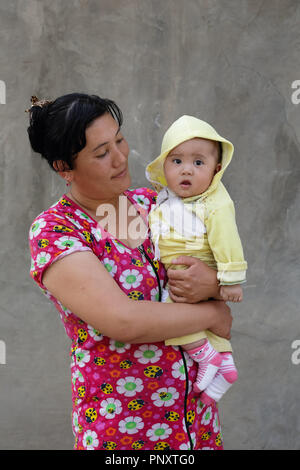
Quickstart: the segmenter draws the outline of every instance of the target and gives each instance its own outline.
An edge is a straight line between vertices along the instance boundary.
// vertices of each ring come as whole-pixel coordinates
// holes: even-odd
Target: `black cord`
[[[184,366],[186,383],[185,389],[184,406],[184,416],[186,429],[188,436],[190,444],[190,450],[193,450],[193,444],[189,429],[187,418],[187,402],[188,394],[189,382],[187,366],[185,357],[181,346],[179,346]],[[143,245],[140,245],[138,248],[141,253],[145,256],[152,266],[156,276],[158,284],[159,292],[159,301],[161,301],[162,294],[160,281],[158,273],[152,262],[152,261],[145,251]]]
[[[146,253],[143,245],[139,245],[141,246],[138,246],[138,249],[145,257],[150,263],[153,269],[157,280],[159,292],[159,302],[160,302],[162,297],[162,293],[160,281],[159,276],[157,270],[154,265],[150,257]]]
[[[193,450],[193,444],[189,429],[187,418],[187,402],[188,394],[189,382],[187,366],[186,361],[184,354],[184,352],[181,346],[179,346],[179,347],[183,361],[185,373],[186,385],[185,389],[184,406],[184,416],[186,429],[188,436],[190,444],[190,450]]]

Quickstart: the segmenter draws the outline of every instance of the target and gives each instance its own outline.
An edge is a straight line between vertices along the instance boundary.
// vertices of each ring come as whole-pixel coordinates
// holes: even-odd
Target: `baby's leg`
[[[238,378],[238,373],[234,363],[233,357],[230,352],[219,353],[222,357],[222,361],[221,365],[214,378],[205,390],[200,394],[200,399],[204,404],[209,405],[214,402],[218,402],[231,386]]]
[[[193,388],[195,392],[199,392],[205,390],[215,376],[221,364],[222,360],[222,355],[213,348],[208,339],[204,338],[195,342],[183,345],[182,347],[189,355],[194,361],[198,363],[198,371],[196,379],[194,383]]]

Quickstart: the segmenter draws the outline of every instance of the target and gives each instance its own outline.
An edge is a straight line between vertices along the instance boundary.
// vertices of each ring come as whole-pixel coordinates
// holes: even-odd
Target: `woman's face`
[[[72,171],[72,184],[81,195],[97,201],[102,200],[111,200],[116,198],[131,185],[131,179],[128,170],[128,161],[129,147],[127,142],[124,138],[118,124],[109,113],[108,113],[92,121],[94,122],[86,129],[86,146],[78,154],[74,162],[74,167]]]

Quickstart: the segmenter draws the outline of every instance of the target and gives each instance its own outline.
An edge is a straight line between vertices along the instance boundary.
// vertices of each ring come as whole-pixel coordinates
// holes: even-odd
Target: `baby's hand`
[[[243,291],[241,286],[237,284],[238,285],[222,285],[220,288],[220,294],[221,298],[225,301],[237,302],[241,302],[243,299]]]

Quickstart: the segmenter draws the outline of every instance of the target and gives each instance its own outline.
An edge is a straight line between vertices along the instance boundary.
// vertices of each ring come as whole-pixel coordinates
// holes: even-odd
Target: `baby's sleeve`
[[[217,277],[221,285],[225,285],[240,284],[246,281],[246,277],[247,263],[244,259],[243,249],[237,227],[235,217],[234,203],[230,200],[224,205],[211,211],[205,223],[207,231],[208,241],[216,262],[218,272]]]

